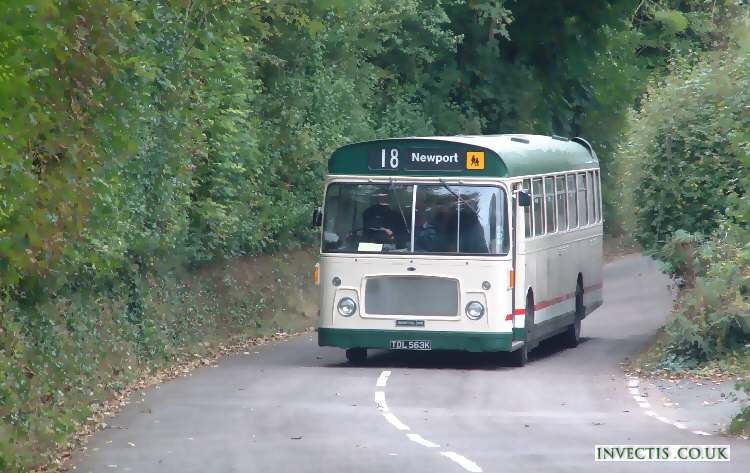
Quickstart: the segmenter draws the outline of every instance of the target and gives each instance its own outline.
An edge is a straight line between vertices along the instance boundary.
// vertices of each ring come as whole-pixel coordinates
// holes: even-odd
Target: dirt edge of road
[[[748,427],[750,423],[744,417],[750,406],[750,397],[737,387],[737,383],[750,380],[750,365],[747,360],[737,356],[701,364],[695,368],[682,370],[668,370],[660,367],[661,356],[667,336],[663,325],[644,346],[640,352],[623,360],[622,367],[626,375],[640,379],[642,384],[651,386],[665,401],[667,407],[679,407],[683,415],[692,419],[702,419],[705,425],[720,426],[714,433],[748,440]],[[733,401],[734,412],[714,408],[718,402]],[[691,398],[689,402],[681,395],[673,395],[683,390],[690,390]],[[676,314],[674,307],[665,321],[671,320]],[[715,395],[717,389],[721,391],[721,398],[717,399]],[[676,299],[680,295],[673,289]]]

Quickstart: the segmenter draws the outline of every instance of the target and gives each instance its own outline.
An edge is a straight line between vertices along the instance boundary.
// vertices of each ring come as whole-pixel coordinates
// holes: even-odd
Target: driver
[[[376,195],[376,203],[367,208],[363,213],[363,240],[374,243],[394,243],[402,235],[404,225],[402,218],[398,212],[392,209],[388,202],[388,195],[384,193]]]

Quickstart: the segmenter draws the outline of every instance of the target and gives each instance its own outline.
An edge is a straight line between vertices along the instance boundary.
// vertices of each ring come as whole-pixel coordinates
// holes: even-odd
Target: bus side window
[[[576,178],[575,174],[567,175],[567,186],[568,204],[569,226],[568,224],[569,229],[573,229],[578,227],[577,201]]]
[[[544,234],[544,218],[543,214],[544,210],[544,203],[542,187],[542,178],[536,178],[532,180],[532,200],[534,227],[534,235],[536,236]]]
[[[588,215],[587,194],[586,177],[586,173],[578,173],[578,203],[579,225],[582,226],[586,226],[588,223]]]
[[[594,181],[594,175],[593,171],[587,171],[588,190],[589,188],[588,197],[588,210],[590,218],[590,223],[596,223],[598,220],[598,214],[595,203],[596,197],[596,187]]]
[[[555,219],[556,215],[555,202],[555,198],[554,177],[545,177],[544,187],[545,199],[545,212],[547,233],[554,233],[556,230]]]
[[[530,206],[522,208],[524,209],[525,223],[525,237],[531,237],[533,233],[532,216],[531,215],[532,210]],[[530,196],[531,194],[531,188],[530,181],[531,180],[527,179],[522,181],[522,190]]]
[[[602,220],[601,197],[600,175],[600,171],[596,170],[594,173],[594,185],[596,186],[595,201],[595,206],[597,210],[598,221],[601,222]]]
[[[557,227],[558,231],[563,231],[567,230],[568,223],[567,220],[567,213],[565,179],[565,175],[555,177],[557,204],[556,206],[557,210]]]

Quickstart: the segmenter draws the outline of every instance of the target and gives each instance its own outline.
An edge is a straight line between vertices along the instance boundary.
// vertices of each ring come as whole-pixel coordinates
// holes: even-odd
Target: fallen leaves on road
[[[74,450],[82,449],[86,443],[96,432],[109,428],[127,428],[122,426],[110,426],[104,420],[115,416],[122,408],[140,399],[130,399],[134,394],[141,392],[140,402],[143,402],[143,392],[150,388],[159,389],[159,384],[169,380],[181,377],[190,376],[195,369],[208,366],[216,367],[219,358],[234,354],[248,354],[250,349],[274,341],[284,341],[291,337],[315,330],[311,327],[304,332],[291,334],[280,330],[272,336],[265,336],[246,339],[234,339],[222,344],[212,345],[206,341],[199,345],[207,350],[206,354],[195,353],[183,359],[177,358],[173,360],[173,365],[167,367],[154,373],[146,374],[130,385],[113,393],[110,399],[93,401],[90,407],[92,413],[68,443],[59,446],[53,460],[34,469],[28,473],[48,473],[53,471],[64,472],[70,470],[70,466],[66,464]],[[150,414],[152,410],[148,409],[140,412]],[[114,464],[106,466],[112,468],[119,468]],[[106,441],[105,445],[110,445],[113,441]],[[191,436],[188,440],[194,440]]]

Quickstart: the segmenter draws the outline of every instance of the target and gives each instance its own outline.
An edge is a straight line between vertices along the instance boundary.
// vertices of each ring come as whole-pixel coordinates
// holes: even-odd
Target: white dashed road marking
[[[406,431],[410,430],[408,426],[401,422],[395,415],[390,412],[385,412],[384,415],[385,419],[398,430]]]
[[[477,464],[463,456],[454,452],[450,451],[441,452],[442,455],[452,460],[457,463],[461,466],[466,470],[473,473],[480,473],[483,471]]]
[[[384,390],[375,391],[374,400],[377,408],[383,415],[386,420],[398,430],[403,431],[410,431],[409,427],[398,419],[389,409],[386,400]],[[469,472],[474,473],[480,473],[483,471],[479,465],[467,458],[453,451],[441,451],[440,454],[453,461]],[[439,448],[439,445],[426,439],[417,433],[410,432],[405,434],[409,440],[427,448]],[[382,388],[386,387],[388,379],[391,375],[391,371],[387,370],[380,373],[376,383],[376,387]]]
[[[681,430],[685,430],[689,427],[685,423],[677,421],[673,421],[666,417],[658,415],[653,411],[651,410],[651,406],[646,397],[642,396],[639,389],[640,380],[636,377],[630,377],[628,381],[628,389],[633,398],[641,408],[645,409],[644,414],[650,417],[653,417],[661,422],[671,425]],[[696,435],[709,436],[712,434],[699,430],[691,430],[690,432]],[[665,403],[665,405],[673,405],[670,403]]]
[[[388,407],[385,398],[385,393],[382,391],[376,391],[375,394],[375,402],[377,409],[383,411],[387,411]]]
[[[414,433],[410,433],[406,435],[412,441],[428,448],[437,448],[440,446],[439,445],[425,439],[418,434]]]
[[[384,370],[386,371],[382,371],[376,382],[376,387],[385,387],[387,383],[388,379],[391,374],[391,370]]]

